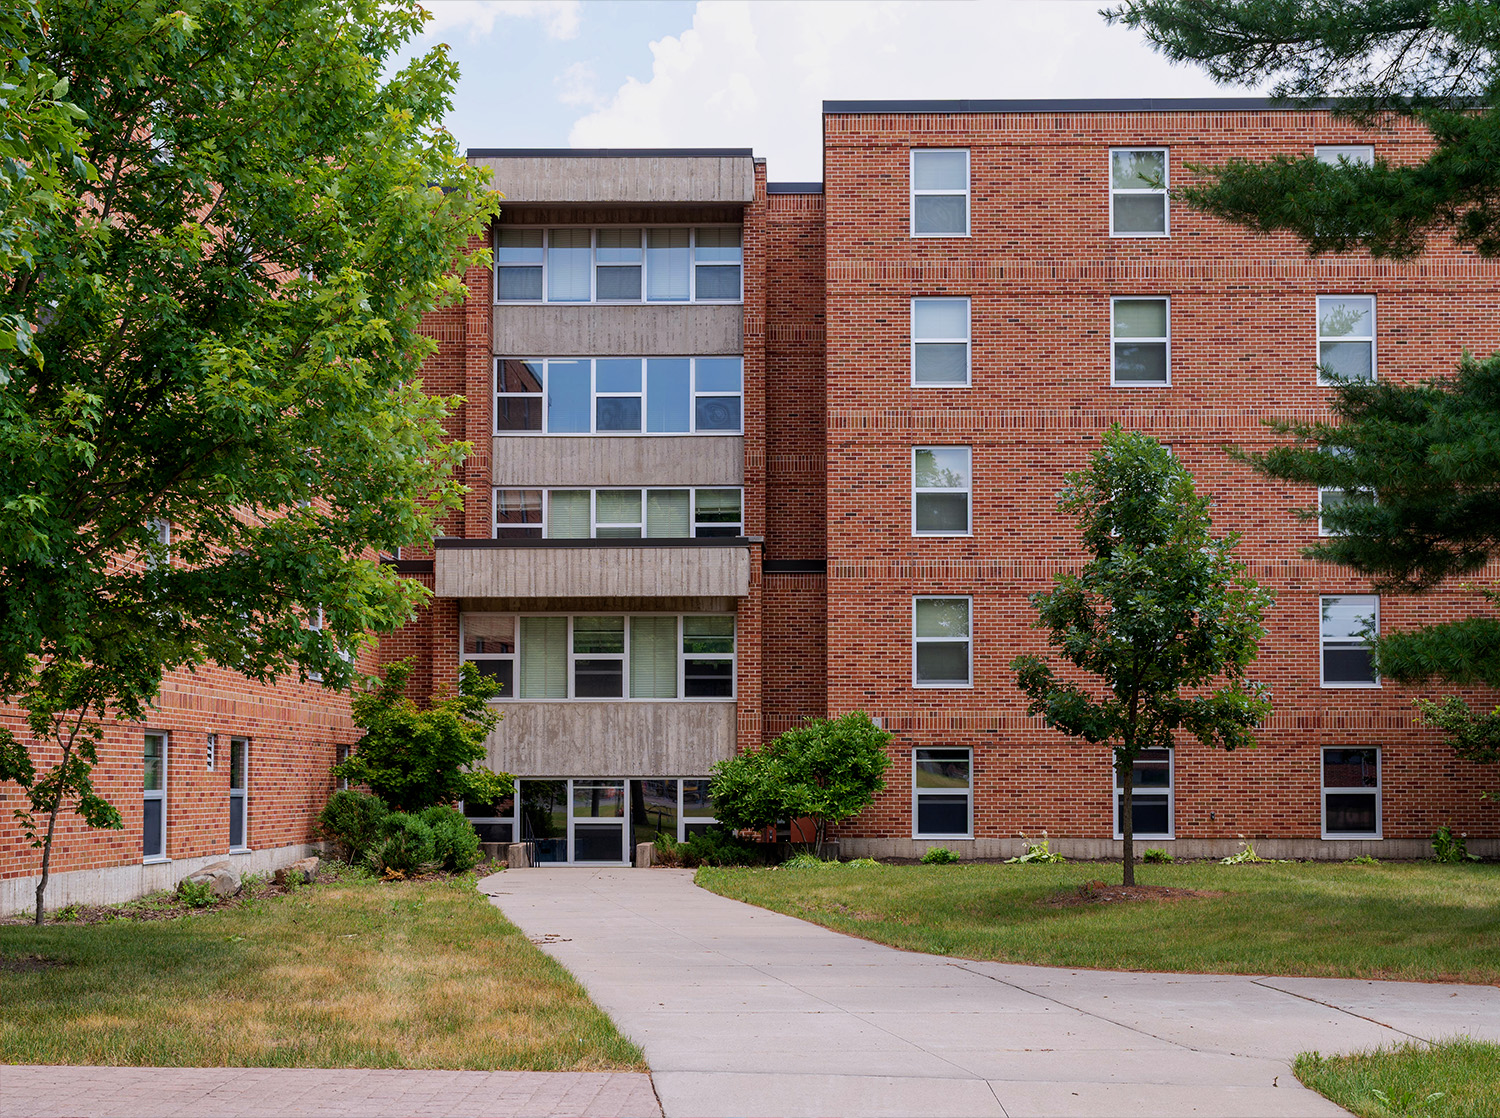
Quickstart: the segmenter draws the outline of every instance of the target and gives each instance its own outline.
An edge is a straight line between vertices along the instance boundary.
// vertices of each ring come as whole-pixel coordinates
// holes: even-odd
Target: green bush
[[[1142,860],[1145,863],[1151,863],[1162,864],[1175,862],[1174,856],[1165,850],[1160,848],[1146,848],[1143,853]]]
[[[826,861],[812,854],[804,852],[799,852],[780,864],[782,869],[811,869],[820,870],[832,867],[836,869],[840,863]]]
[[[192,909],[205,908],[213,904],[217,898],[211,886],[206,882],[196,882],[185,878],[178,885],[177,893],[184,904]]]
[[[1439,827],[1432,837],[1434,851],[1433,860],[1439,863],[1459,863],[1480,860],[1478,856],[1469,854],[1466,845],[1466,834],[1455,835],[1447,824]]]
[[[377,873],[410,875],[438,866],[434,829],[417,816],[402,812],[392,812],[386,816],[381,825],[381,838],[370,849],[366,859]]]
[[[940,846],[929,847],[920,860],[922,865],[943,865],[960,863],[961,859],[958,853],[946,847]]]
[[[477,865],[480,857],[480,839],[472,825],[462,812],[447,805],[438,804],[429,807],[420,813],[419,819],[433,830],[434,838],[434,858],[442,863],[444,869],[455,872],[467,871]]]
[[[384,800],[372,794],[348,790],[341,790],[334,793],[318,816],[318,829],[339,847],[345,861],[351,864],[363,858],[369,849],[381,836],[383,822],[390,813]]]
[[[665,865],[693,868],[704,866],[763,865],[767,861],[763,844],[742,840],[726,827],[713,827],[704,832],[690,834],[687,840],[680,843],[659,832],[655,838],[658,860]]]

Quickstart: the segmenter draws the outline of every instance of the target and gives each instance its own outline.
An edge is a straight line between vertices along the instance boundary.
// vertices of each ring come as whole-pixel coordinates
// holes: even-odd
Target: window
[[[156,547],[146,557],[145,565],[147,570],[170,566],[172,534],[170,522],[164,519],[153,519],[149,523]]]
[[[1314,157],[1320,162],[1332,165],[1338,165],[1345,162],[1356,165],[1373,166],[1374,160],[1374,149],[1372,145],[1317,145],[1314,149]]]
[[[348,759],[351,754],[351,745],[344,744],[335,746],[335,766],[339,765]],[[349,790],[349,784],[348,777],[337,777],[335,781],[336,790]]]
[[[205,772],[213,772],[215,769],[217,734],[206,734],[205,755]]]
[[[1171,749],[1143,749],[1134,761],[1132,785],[1132,813],[1133,837],[1140,838],[1172,839],[1174,835],[1173,786],[1173,761]],[[1111,763],[1115,786],[1114,823],[1115,838],[1122,838],[1123,789],[1119,774]]]
[[[1320,597],[1321,683],[1323,687],[1367,687],[1380,686],[1366,633],[1378,633],[1378,595],[1341,595]]]
[[[1348,506],[1371,505],[1375,504],[1375,496],[1371,491],[1362,489],[1346,489],[1319,487],[1319,516],[1318,525],[1319,535],[1324,537],[1342,534],[1325,523],[1324,514]]]
[[[913,535],[964,536],[971,532],[971,447],[918,447],[913,449]]]
[[[970,300],[966,298],[914,298],[912,304],[912,385],[917,386],[967,386],[970,382],[971,357],[970,342]]]
[[[1319,296],[1317,300],[1319,385],[1328,385],[1344,381],[1367,381],[1375,379],[1375,298],[1371,296]]]
[[[695,834],[704,832],[716,823],[711,799],[708,794],[709,778],[689,778],[685,779],[650,779],[630,781],[630,817],[633,843],[651,842],[661,837],[680,842]]]
[[[1110,149],[1110,231],[1113,236],[1168,236],[1168,148],[1143,148],[1139,149]]]
[[[319,606],[309,614],[307,621],[307,628],[314,633],[321,633],[324,627],[325,619],[323,607]],[[309,682],[321,683],[323,679],[321,671],[309,670],[306,677]]]
[[[1170,384],[1170,300],[1166,297],[1121,296],[1111,299],[1112,339],[1112,384],[1119,386],[1164,386]]]
[[[1382,837],[1381,814],[1380,753],[1379,748],[1323,748],[1322,753],[1322,792],[1323,838],[1365,838],[1378,839]]]
[[[484,804],[464,801],[460,807],[479,836],[481,842],[491,842],[508,844],[514,841],[515,827],[515,795],[513,794],[493,803]]]
[[[672,226],[655,228],[539,228],[499,227],[494,246],[496,302],[603,303],[673,302],[740,302],[742,294],[743,254],[741,226]]]
[[[166,733],[146,733],[144,737],[144,773],[143,856],[146,861],[167,860],[165,846],[166,824],[166,792],[168,739]]]
[[[743,531],[741,488],[681,488],[677,489],[523,490],[498,489],[494,491],[495,521],[494,534],[497,539],[538,538],[712,538],[739,537]]]
[[[972,755],[970,749],[915,749],[913,764],[913,838],[972,838]]]
[[[928,149],[911,151],[911,230],[914,237],[968,236],[969,151],[962,149]]]
[[[626,700],[733,699],[735,682],[735,618],[731,615],[690,616],[645,614],[542,616],[467,612],[461,616],[461,658],[502,683],[502,700]]]
[[[918,597],[913,600],[913,682],[915,687],[966,687],[972,685],[971,664],[970,599],[966,597]]]
[[[688,358],[573,358],[495,359],[495,434],[500,435],[529,434],[740,434],[742,430],[743,358],[737,356]]]
[[[230,737],[230,757],[229,844],[231,850],[248,849],[247,815],[248,739]]]

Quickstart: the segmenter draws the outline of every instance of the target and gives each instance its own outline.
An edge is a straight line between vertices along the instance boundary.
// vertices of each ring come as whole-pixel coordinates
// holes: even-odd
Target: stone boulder
[[[235,873],[227,861],[220,861],[203,867],[181,879],[177,886],[179,893],[187,883],[207,884],[216,897],[223,898],[237,894],[242,887],[239,875]]]
[[[315,881],[320,863],[319,857],[315,855],[297,861],[287,866],[276,869],[273,875],[273,883],[280,886],[306,884]]]

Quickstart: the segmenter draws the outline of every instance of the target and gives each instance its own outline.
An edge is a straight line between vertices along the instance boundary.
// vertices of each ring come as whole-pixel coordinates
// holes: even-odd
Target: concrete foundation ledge
[[[268,873],[311,855],[323,853],[318,844],[299,843],[292,845],[240,853],[217,854],[146,864],[131,864],[54,873],[49,878],[45,899],[46,909],[51,912],[71,904],[93,905],[116,904],[136,899],[156,891],[174,889],[181,878],[215,862],[227,862],[236,874]],[[36,887],[41,875],[0,879],[0,914],[11,915],[34,909]]]
[[[1432,857],[1432,843],[1426,839],[1326,840],[1315,838],[1239,838],[1231,839],[1135,839],[1137,859],[1146,848],[1160,848],[1180,859],[1218,859],[1238,853],[1247,840],[1262,858],[1328,861],[1342,861],[1366,855],[1383,860],[1422,859]],[[1015,857],[1025,852],[1026,842],[1019,838],[985,838],[962,840],[840,837],[842,858],[920,859],[930,847],[947,847],[965,860],[991,860]],[[1075,860],[1118,859],[1122,856],[1122,841],[1048,836],[1050,850]],[[1500,857],[1500,839],[1468,838],[1468,852],[1483,857]]]

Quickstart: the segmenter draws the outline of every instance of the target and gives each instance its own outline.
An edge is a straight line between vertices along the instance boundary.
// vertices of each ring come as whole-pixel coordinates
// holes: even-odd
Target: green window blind
[[[520,627],[520,676],[519,697],[523,699],[553,699],[566,698],[568,693],[567,678],[568,651],[567,646],[568,619],[562,617],[522,617]]]
[[[687,538],[692,536],[689,511],[689,494],[687,490],[655,490],[647,493],[647,536],[658,538]]]
[[[632,617],[630,635],[630,694],[632,698],[677,698],[677,619],[673,617]]]
[[[549,496],[549,515],[548,538],[589,538],[591,531],[590,492],[585,491],[552,491]]]

